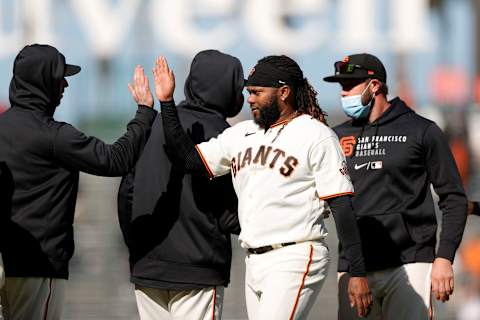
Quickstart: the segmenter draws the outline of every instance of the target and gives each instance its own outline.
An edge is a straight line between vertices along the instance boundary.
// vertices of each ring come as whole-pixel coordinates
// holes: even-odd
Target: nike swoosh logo
[[[252,133],[245,133],[245,137],[248,136],[255,134],[255,132],[250,132]]]
[[[354,169],[357,170],[358,170],[368,165],[370,163],[369,162],[359,165],[355,164]]]

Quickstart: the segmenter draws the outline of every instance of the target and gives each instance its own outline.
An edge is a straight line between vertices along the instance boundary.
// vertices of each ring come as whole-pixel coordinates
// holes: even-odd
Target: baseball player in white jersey
[[[353,189],[346,167],[345,160],[335,133],[325,124],[324,115],[316,99],[316,93],[305,78],[298,64],[287,56],[270,56],[260,60],[250,74],[247,83],[247,88],[250,94],[248,100],[255,120],[242,122],[227,129],[217,137],[195,146],[180,126],[173,99],[174,77],[164,58],[158,58],[154,73],[156,94],[162,105],[162,115],[166,140],[169,147],[172,164],[189,172],[197,171],[206,173],[212,178],[232,172],[233,184],[239,199],[240,245],[247,250],[246,265],[246,300],[249,319],[306,319],[326,276],[329,262],[328,249],[324,241],[327,234],[322,215],[326,207],[330,206],[336,221],[340,239],[347,250],[352,265],[353,279],[350,284],[351,302],[361,317],[367,314],[371,298],[366,278],[358,231],[354,218],[350,199]]]

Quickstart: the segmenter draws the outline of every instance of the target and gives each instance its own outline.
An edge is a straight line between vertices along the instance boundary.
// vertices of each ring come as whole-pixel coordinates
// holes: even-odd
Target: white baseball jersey
[[[238,209],[241,232],[239,238],[243,248],[255,248],[280,243],[313,240],[324,238],[327,234],[322,215],[325,205],[323,200],[340,195],[353,193],[353,187],[347,172],[345,159],[336,135],[332,130],[319,121],[307,115],[301,115],[291,120],[275,124],[266,131],[252,121],[245,121],[227,129],[217,137],[196,146],[212,177],[226,174],[231,171],[233,183],[238,197]]]

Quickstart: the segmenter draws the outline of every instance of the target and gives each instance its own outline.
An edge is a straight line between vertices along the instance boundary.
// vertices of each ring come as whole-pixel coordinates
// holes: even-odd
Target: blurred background
[[[136,107],[127,90],[135,65],[140,64],[149,72],[157,55],[165,55],[177,75],[176,101],[183,99],[183,83],[193,56],[202,49],[217,49],[238,57],[244,66],[245,74],[261,57],[271,54],[286,54],[298,61],[306,76],[318,91],[320,104],[329,114],[328,122],[333,126],[347,119],[340,110],[339,85],[323,83],[322,78],[333,73],[333,63],[352,53],[368,52],[377,55],[386,65],[391,98],[399,95],[419,113],[435,121],[446,133],[469,197],[480,201],[480,129],[480,0],[0,0],[0,112],[9,108],[8,89],[14,57],[25,44],[47,43],[57,47],[67,57],[67,62],[82,65],[82,73],[69,79],[70,85],[55,116],[57,120],[70,122],[87,133],[112,142],[124,132],[126,124],[134,114]],[[71,273],[64,319],[138,319],[132,286],[129,282],[127,255],[116,217],[116,197],[119,179],[82,175],[75,222],[76,252],[71,265]],[[449,303],[437,305],[437,319],[480,319],[480,216],[469,217],[463,242],[455,260],[456,282],[455,293]],[[234,255],[231,284],[225,293],[224,320],[246,319],[243,290],[244,254],[234,238]],[[332,254],[330,272],[310,319],[336,319],[336,233],[332,221],[328,221],[330,236],[328,240]],[[247,105],[232,123],[251,117]]]

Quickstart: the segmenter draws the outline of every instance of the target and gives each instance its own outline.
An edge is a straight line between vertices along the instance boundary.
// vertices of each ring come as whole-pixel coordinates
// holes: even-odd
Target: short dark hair
[[[388,95],[389,89],[387,84],[383,82],[380,81],[380,86],[378,92],[378,93],[382,94],[386,97]]]

